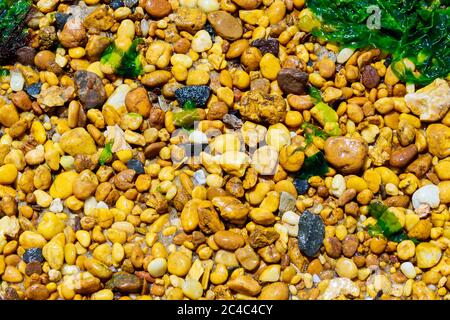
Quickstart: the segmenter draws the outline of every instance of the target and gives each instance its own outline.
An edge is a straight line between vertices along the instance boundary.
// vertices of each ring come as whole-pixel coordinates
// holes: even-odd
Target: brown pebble
[[[160,150],[166,146],[166,143],[164,142],[155,142],[146,147],[144,151],[145,157],[149,159],[153,159],[154,158],[159,154]]]
[[[418,151],[416,145],[412,144],[408,146],[400,148],[397,149],[392,152],[389,162],[391,166],[401,168],[406,167],[417,155]]]
[[[26,265],[25,272],[27,276],[30,276],[35,273],[36,274],[40,275],[42,273],[42,269],[41,264],[37,261],[32,261]]]
[[[378,74],[376,69],[370,65],[366,65],[363,69],[361,73],[361,81],[364,86],[369,89],[376,88],[378,85],[380,81],[380,77]]]

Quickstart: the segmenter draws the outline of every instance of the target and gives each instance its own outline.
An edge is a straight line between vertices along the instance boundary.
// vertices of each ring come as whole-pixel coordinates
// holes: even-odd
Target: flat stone
[[[324,224],[320,216],[312,213],[308,211],[304,211],[300,217],[299,222],[298,241],[300,250],[309,257],[312,257],[316,255],[322,245],[324,237],[325,231]]]

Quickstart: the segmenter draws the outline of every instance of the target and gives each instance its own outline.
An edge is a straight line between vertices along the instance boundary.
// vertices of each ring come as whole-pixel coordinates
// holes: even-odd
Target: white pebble
[[[316,274],[314,274],[313,277],[313,282],[315,283],[319,283],[321,281],[320,277]]]
[[[149,29],[149,24],[147,20],[146,19],[142,19],[140,25],[142,34],[144,37],[148,35]]]
[[[299,215],[292,211],[287,211],[283,213],[282,220],[284,222],[291,225],[298,225],[299,223]]]
[[[57,54],[55,58],[55,60],[56,64],[57,64],[62,68],[64,68],[66,65],[68,61],[65,57],[58,54]]]
[[[87,199],[86,200],[84,206],[84,214],[89,216],[90,215],[92,214],[92,210],[96,208],[97,202],[98,201],[94,198],[96,197],[91,197]]]
[[[204,185],[206,182],[206,176],[204,171],[203,170],[199,170],[195,172],[194,173],[194,178],[197,182],[200,185]]]
[[[414,209],[418,209],[420,205],[425,204],[431,207],[432,208],[436,208],[439,206],[440,202],[439,193],[439,187],[433,184],[429,184],[422,187],[415,191],[412,197],[412,201]]]
[[[341,50],[337,56],[337,62],[341,64],[345,63],[353,54],[354,53],[354,49],[349,48],[345,48]]]
[[[21,73],[22,72],[12,71],[11,70],[10,76],[11,74],[10,86],[13,91],[17,92],[22,90],[24,86],[24,82],[25,82],[24,78]]]
[[[198,130],[194,130],[189,136],[189,140],[191,143],[198,144],[204,144],[208,143],[208,138],[205,133],[202,132]]]
[[[338,174],[333,177],[333,178],[331,186],[331,194],[338,198],[345,192],[346,188],[346,184],[345,180],[343,176],[339,174]]]
[[[414,265],[410,262],[405,262],[401,264],[400,268],[403,274],[410,279],[414,279],[416,276],[416,271]]]
[[[151,276],[157,278],[162,277],[165,273],[167,269],[167,263],[165,259],[163,258],[156,258],[150,262],[147,269]]]
[[[63,204],[61,200],[62,199],[56,198],[51,202],[49,209],[50,211],[55,213],[59,213],[63,211]]]
[[[211,37],[207,31],[205,30],[199,30],[195,35],[192,40],[191,45],[192,50],[199,53],[209,50],[212,46],[212,42]]]
[[[203,11],[206,12],[210,12],[215,11],[220,9],[220,5],[217,0],[198,0],[197,3],[198,7]]]
[[[288,235],[292,237],[297,237],[298,235],[298,229],[299,229],[298,225],[292,225],[286,224],[283,226],[285,226],[288,232]]]

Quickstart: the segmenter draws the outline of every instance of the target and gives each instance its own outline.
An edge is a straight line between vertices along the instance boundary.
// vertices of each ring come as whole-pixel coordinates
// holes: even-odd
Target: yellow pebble
[[[188,85],[207,85],[210,79],[208,72],[207,72],[203,70],[190,70],[188,73],[186,83]]]
[[[18,171],[15,165],[10,163],[9,163],[0,167],[0,184],[6,185],[11,184],[15,181],[18,175]]]
[[[279,59],[274,56],[274,55],[270,53],[266,53],[262,58],[260,62],[260,66],[261,74],[266,78],[270,80],[276,80],[278,73],[279,72],[281,68]]]
[[[68,53],[71,58],[75,58],[78,59],[84,57],[85,53],[86,53],[84,48],[82,47],[76,47],[74,48],[70,48],[68,51]]]

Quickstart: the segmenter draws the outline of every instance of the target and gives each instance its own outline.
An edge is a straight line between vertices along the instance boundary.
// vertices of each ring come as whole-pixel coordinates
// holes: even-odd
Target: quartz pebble
[[[425,204],[432,208],[436,208],[439,206],[440,202],[439,194],[439,190],[438,186],[432,184],[428,184],[416,190],[412,196],[412,202],[414,209],[418,209],[421,205]]]

